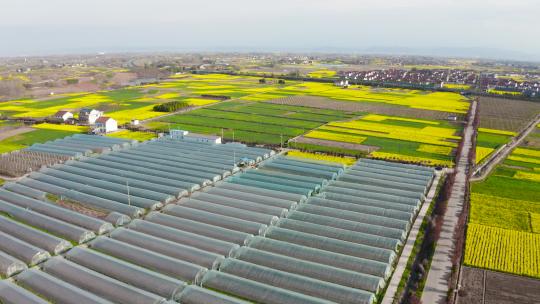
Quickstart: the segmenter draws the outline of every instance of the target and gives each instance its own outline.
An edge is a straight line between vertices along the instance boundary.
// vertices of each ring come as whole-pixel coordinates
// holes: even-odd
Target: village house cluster
[[[491,93],[494,89],[500,94],[516,92],[529,97],[536,97],[540,96],[540,75],[514,75],[491,73],[479,73],[473,70],[445,69],[377,69],[379,70],[355,71],[343,71],[338,73],[340,80],[334,84],[341,86],[345,86],[351,84],[372,83],[391,84],[409,84],[437,88],[450,84],[464,85],[469,89],[476,89],[484,92]]]
[[[427,69],[417,70],[393,69],[379,69],[381,70],[357,71],[340,72],[340,76],[349,80],[349,82],[354,83],[358,81],[398,83],[407,83],[425,85],[440,85],[443,83],[453,83],[475,85],[478,79],[478,75],[473,71],[444,69],[436,70]]]
[[[117,121],[110,117],[104,116],[104,112],[94,109],[87,108],[83,108],[79,111],[77,119],[72,111],[62,110],[57,112],[53,117],[56,121],[70,124],[74,124],[87,125],[91,127],[93,133],[97,134],[108,133],[113,132],[118,130],[118,126]]]

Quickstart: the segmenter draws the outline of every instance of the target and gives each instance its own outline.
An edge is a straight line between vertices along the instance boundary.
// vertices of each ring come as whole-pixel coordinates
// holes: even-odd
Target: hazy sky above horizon
[[[87,1],[65,0],[4,0],[0,5],[0,56],[32,55],[62,53],[138,51],[229,51],[233,50],[306,51],[336,50],[358,52],[372,48],[405,48],[418,49],[459,48],[498,49],[540,57],[540,40],[538,36],[540,25],[540,0],[414,0],[375,1],[357,0],[275,0],[271,1],[237,0],[207,1],[175,0],[97,0]]]

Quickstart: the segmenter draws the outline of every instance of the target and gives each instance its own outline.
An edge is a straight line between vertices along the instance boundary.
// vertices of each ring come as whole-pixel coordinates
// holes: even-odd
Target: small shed
[[[66,121],[73,118],[73,113],[72,113],[69,111],[61,110],[63,111],[58,111],[58,112],[54,114],[54,118],[65,122]]]
[[[215,144],[219,144],[223,143],[221,137],[217,136],[200,134],[191,133],[183,136],[183,140],[188,141],[195,142],[199,142]]]

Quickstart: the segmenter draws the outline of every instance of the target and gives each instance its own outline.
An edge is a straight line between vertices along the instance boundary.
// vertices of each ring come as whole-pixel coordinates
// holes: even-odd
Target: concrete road
[[[430,304],[445,303],[448,290],[448,281],[450,277],[452,268],[452,258],[455,247],[453,236],[465,199],[465,192],[467,185],[467,176],[469,168],[469,152],[472,147],[472,142],[474,134],[473,120],[469,120],[464,131],[463,142],[463,148],[460,156],[459,161],[456,165],[456,175],[454,184],[451,192],[443,222],[441,233],[435,251],[422,296],[422,303]],[[476,100],[471,103],[471,117],[475,117],[477,109],[477,102]]]

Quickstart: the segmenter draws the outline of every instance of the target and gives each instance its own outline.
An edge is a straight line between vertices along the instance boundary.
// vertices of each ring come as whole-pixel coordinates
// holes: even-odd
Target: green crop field
[[[10,152],[15,150],[19,150],[31,145],[35,143],[43,143],[47,141],[65,137],[73,134],[78,132],[60,130],[40,129],[36,129],[36,130],[21,134],[6,138],[0,142],[0,153]]]
[[[147,126],[161,130],[171,128],[187,130],[192,132],[219,135],[223,132],[225,139],[241,141],[249,143],[268,144],[279,144],[291,138],[302,134],[327,122],[337,119],[349,119],[357,114],[329,110],[292,106],[286,106],[266,103],[231,101],[192,111],[188,113],[164,117],[157,123],[152,123]]]

